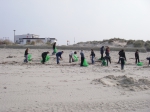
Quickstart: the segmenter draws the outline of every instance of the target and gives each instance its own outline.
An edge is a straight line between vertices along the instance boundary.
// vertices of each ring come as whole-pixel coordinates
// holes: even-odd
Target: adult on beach
[[[28,47],[25,51],[24,55],[25,59],[24,62],[28,63],[28,52],[29,48]]]
[[[105,58],[107,62],[107,66],[108,66],[108,62],[112,63],[111,62],[110,52],[109,54],[110,50],[108,46],[107,45],[105,52],[106,55]]]
[[[91,49],[91,53],[90,57],[91,55],[92,64],[94,64],[94,60],[95,54],[93,49]]]
[[[124,70],[125,61],[127,61],[126,58],[126,56],[124,51],[123,48],[120,52],[120,56],[121,66],[121,70]]]
[[[80,53],[81,57],[81,62],[80,66],[83,66],[84,58],[85,60],[84,54],[82,49]]]
[[[55,53],[56,46],[56,42],[54,42],[53,47],[53,51],[52,55],[56,54]]]
[[[118,64],[119,64],[121,60],[120,61],[120,57],[121,49],[118,54],[119,56]]]
[[[61,56],[63,53],[63,51],[56,53],[56,56],[57,64],[61,64],[59,62],[59,58],[63,59],[62,58]]]
[[[102,61],[104,52],[104,47],[103,45],[100,49],[101,59]]]
[[[42,56],[42,63],[44,64],[46,60],[46,57],[49,52],[43,52],[41,56]]]
[[[138,64],[140,62],[139,57],[139,53],[138,48],[135,53],[135,61],[136,65],[138,61]]]
[[[69,55],[69,63],[70,63],[75,61],[74,56],[75,55],[78,53],[75,51],[74,50],[74,54],[72,50]]]

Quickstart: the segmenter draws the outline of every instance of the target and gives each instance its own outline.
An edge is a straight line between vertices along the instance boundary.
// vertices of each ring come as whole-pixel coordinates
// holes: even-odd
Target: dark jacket
[[[43,52],[42,55],[42,57],[46,57],[49,52]]]
[[[110,57],[109,56],[109,49],[107,48],[105,52],[106,56]]]
[[[84,53],[82,52],[80,53],[81,57],[84,57]]]
[[[104,47],[103,45],[100,49],[100,53],[103,54],[104,52]]]
[[[122,50],[119,52],[120,58],[124,58],[126,60],[125,52]]]
[[[53,49],[55,49],[56,45],[56,43],[53,44]]]
[[[93,52],[91,52],[91,55],[89,55],[95,57],[95,53]]]
[[[139,54],[136,50],[135,54],[135,58],[139,58]]]
[[[23,55],[28,55],[28,50],[25,50],[25,54]]]
[[[56,52],[56,56],[60,57],[61,59],[62,52],[58,52],[57,54]]]

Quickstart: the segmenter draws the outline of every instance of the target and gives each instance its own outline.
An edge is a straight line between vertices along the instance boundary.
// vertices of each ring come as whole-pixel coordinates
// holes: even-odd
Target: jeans
[[[91,61],[92,59],[92,64],[94,64],[94,56],[92,56]]]
[[[59,63],[59,56],[56,55],[57,63],[58,65]]]
[[[83,66],[84,58],[85,57],[81,57],[81,66]]]
[[[74,61],[74,60],[72,56],[73,55],[69,55],[69,63],[71,63],[71,59],[73,63]]]
[[[103,59],[103,53],[101,53],[101,59]]]
[[[27,64],[28,60],[28,55],[23,56],[25,57],[24,63],[25,61]]]
[[[107,62],[107,67],[108,65],[108,60],[111,64],[111,60],[110,56],[107,56],[105,57]]]
[[[125,59],[124,58],[120,58],[121,64],[121,70],[125,69],[124,68],[125,63]]]

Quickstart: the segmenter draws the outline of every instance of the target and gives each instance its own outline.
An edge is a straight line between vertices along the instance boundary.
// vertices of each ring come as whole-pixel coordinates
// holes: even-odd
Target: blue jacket
[[[56,52],[56,56],[60,57],[61,59],[62,52],[58,52],[57,54]]]

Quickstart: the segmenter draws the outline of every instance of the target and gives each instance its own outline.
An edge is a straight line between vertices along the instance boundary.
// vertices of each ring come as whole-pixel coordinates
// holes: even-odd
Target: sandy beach
[[[140,61],[144,63],[143,67],[135,65],[134,52],[126,52],[127,61],[125,66],[125,70],[121,70],[120,64],[117,64],[118,58],[118,52],[114,51],[109,52],[112,59],[112,63],[108,67],[102,66],[98,60],[100,57],[99,51],[95,51],[96,56],[94,65],[91,64],[90,55],[90,51],[84,51],[87,60],[90,66],[86,67],[80,67],[80,55],[78,49],[77,54],[79,57],[79,61],[77,62],[69,63],[69,54],[71,50],[64,50],[64,54],[62,56],[63,60],[60,61],[60,65],[56,65],[56,59],[55,55],[51,55],[52,50],[46,49],[30,49],[29,51],[32,55],[32,61],[27,64],[23,62],[24,58],[24,53],[25,49],[0,49],[0,101],[0,112],[150,112],[150,66],[148,67],[148,62],[146,59],[149,53],[139,53],[140,57]],[[50,60],[45,64],[41,64],[41,53],[46,51],[50,51]]]

